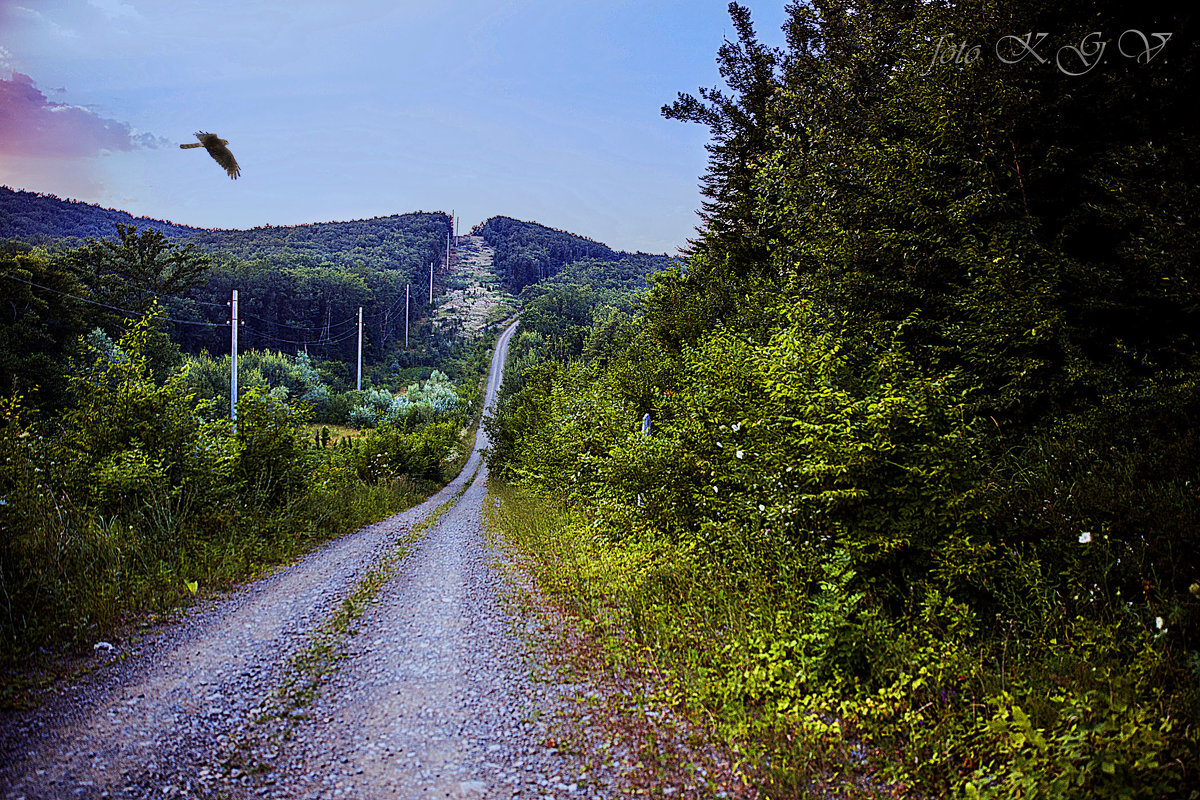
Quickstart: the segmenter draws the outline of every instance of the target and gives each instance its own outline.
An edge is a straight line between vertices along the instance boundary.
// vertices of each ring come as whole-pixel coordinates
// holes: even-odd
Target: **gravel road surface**
[[[499,594],[502,581],[483,538],[480,512],[486,493],[486,470],[479,453],[488,440],[483,430],[461,476],[423,504],[343,538],[139,643],[118,643],[90,675],[36,710],[0,717],[0,798],[186,797],[356,797],[360,798],[606,796],[600,774],[585,775],[578,758],[558,752],[548,738],[550,712],[573,688],[531,678],[530,657]],[[372,570],[401,554],[414,526],[445,504],[444,514],[411,546],[340,644],[340,660],[303,705],[283,720],[265,713],[280,706],[280,688],[296,684],[296,662]],[[492,409],[514,324],[499,339],[487,386],[486,409]]]

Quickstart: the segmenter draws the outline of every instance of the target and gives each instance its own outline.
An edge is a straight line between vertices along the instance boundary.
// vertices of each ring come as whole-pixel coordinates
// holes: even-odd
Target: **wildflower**
[[[736,451],[736,456],[739,460],[744,458],[744,452],[740,449]]]
[[[1079,535],[1078,539],[1079,543],[1084,544],[1090,543],[1092,539],[1090,531],[1084,531]]]
[[[1160,616],[1155,618],[1155,622],[1157,630],[1162,630],[1164,623],[1163,618]]]

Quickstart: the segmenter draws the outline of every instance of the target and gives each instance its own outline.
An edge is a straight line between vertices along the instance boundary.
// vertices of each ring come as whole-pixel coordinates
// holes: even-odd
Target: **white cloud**
[[[16,20],[25,22],[42,28],[50,33],[55,37],[61,39],[78,39],[78,33],[74,30],[62,26],[39,11],[22,6],[14,5],[11,9],[11,13]]]
[[[148,134],[135,132],[127,123],[106,118],[84,107],[49,101],[29,76],[14,71],[10,79],[0,79],[0,107],[6,112],[0,118],[0,154],[60,158],[85,158],[107,152],[125,151],[168,144],[164,139]]]
[[[125,17],[141,20],[142,16],[135,7],[120,0],[88,0],[88,5],[101,11],[104,15],[110,19],[114,19]]]

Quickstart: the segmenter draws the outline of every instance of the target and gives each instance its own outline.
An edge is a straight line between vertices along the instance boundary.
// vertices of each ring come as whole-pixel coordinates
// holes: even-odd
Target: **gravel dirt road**
[[[531,796],[570,789],[573,766],[539,739],[539,711],[556,687],[532,680],[525,653],[502,601],[479,519],[487,481],[480,453],[488,441],[483,430],[461,475],[425,503],[344,538],[137,643],[120,641],[111,653],[99,651],[95,670],[36,710],[5,714],[0,738],[0,798],[221,796],[335,797]],[[337,653],[338,663],[304,705],[282,721],[268,718],[280,706],[280,687],[295,686],[298,666],[318,636],[370,574],[401,556]],[[500,336],[487,383],[486,409],[493,407],[513,326]],[[413,543],[411,529],[441,507],[444,513]]]

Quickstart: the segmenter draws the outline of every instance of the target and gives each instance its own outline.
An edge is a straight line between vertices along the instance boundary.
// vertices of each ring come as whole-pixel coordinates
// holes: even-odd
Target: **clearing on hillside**
[[[515,311],[515,299],[503,288],[501,279],[493,272],[494,251],[481,236],[459,236],[450,266],[443,279],[445,286],[444,294],[435,297],[434,324],[438,330],[453,331],[461,336],[472,337],[489,324],[508,319]]]

